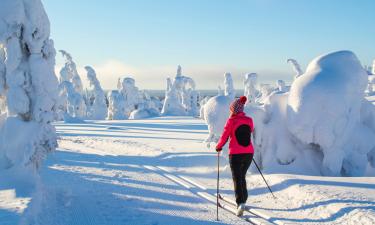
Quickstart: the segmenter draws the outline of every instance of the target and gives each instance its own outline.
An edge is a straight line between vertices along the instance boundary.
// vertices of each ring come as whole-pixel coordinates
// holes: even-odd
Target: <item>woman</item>
[[[237,215],[242,216],[245,209],[245,204],[248,197],[246,182],[246,173],[253,159],[254,149],[251,140],[251,134],[254,130],[253,119],[245,115],[244,111],[244,106],[247,100],[246,96],[241,96],[240,98],[235,100],[230,106],[231,116],[227,121],[222,135],[216,147],[216,151],[220,152],[225,144],[230,138],[229,149],[229,159],[234,185],[236,201],[238,208]]]

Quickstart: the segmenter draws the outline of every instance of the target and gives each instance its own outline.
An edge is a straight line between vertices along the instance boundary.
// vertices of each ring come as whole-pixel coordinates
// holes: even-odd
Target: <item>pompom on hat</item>
[[[234,114],[238,114],[237,113],[243,112],[244,108],[244,106],[247,100],[246,96],[241,96],[240,98],[235,100],[235,101],[231,103],[230,107],[230,111]]]

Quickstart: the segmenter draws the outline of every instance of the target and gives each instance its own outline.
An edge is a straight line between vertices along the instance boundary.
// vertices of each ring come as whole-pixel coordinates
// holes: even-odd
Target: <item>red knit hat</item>
[[[247,99],[245,96],[241,96],[240,98],[235,100],[235,101],[231,103],[230,107],[230,111],[235,114],[242,112],[243,112],[245,103],[246,103]]]

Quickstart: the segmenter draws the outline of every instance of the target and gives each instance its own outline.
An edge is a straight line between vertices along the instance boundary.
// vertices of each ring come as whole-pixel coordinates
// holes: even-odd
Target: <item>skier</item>
[[[234,185],[235,195],[237,206],[237,216],[242,216],[245,209],[245,204],[247,200],[248,196],[246,181],[246,173],[253,159],[254,149],[251,140],[251,134],[254,130],[253,120],[243,112],[245,104],[247,100],[246,96],[242,96],[231,103],[230,108],[231,114],[225,125],[222,135],[216,147],[216,151],[220,152],[225,144],[230,138],[229,149],[229,159]]]

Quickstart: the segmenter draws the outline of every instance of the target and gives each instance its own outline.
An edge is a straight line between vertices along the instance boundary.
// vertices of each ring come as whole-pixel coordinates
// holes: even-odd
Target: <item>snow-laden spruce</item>
[[[363,175],[365,171],[367,163],[367,153],[375,146],[374,131],[361,122],[361,108],[364,101],[364,93],[367,83],[367,75],[361,64],[357,58],[352,52],[346,51],[340,51],[318,57],[311,62],[308,66],[305,73],[294,81],[288,98],[287,111],[287,127],[293,137],[297,139],[302,145],[314,145],[323,155],[322,168],[322,172],[327,175]]]
[[[108,104],[108,109],[107,120],[123,120],[128,118],[126,117],[125,116],[125,100],[122,94],[117,90],[112,90],[107,94]]]
[[[364,174],[370,158],[370,152],[375,146],[374,136],[375,126],[368,122],[373,114],[374,106],[366,103],[364,98],[367,76],[363,68],[354,54],[347,51],[341,51],[317,57],[309,65],[305,73],[298,77],[293,83],[289,93],[275,92],[267,97],[264,106],[246,106],[246,112],[254,118],[256,130],[254,142],[257,152],[256,157],[267,172],[288,172],[312,174],[359,176]]]
[[[33,166],[38,167],[46,154],[55,149],[57,145],[55,128],[50,124],[56,117],[58,81],[54,72],[55,57],[56,53],[52,41],[49,37],[50,33],[50,24],[46,13],[40,0],[2,0],[0,10],[0,94],[1,98],[0,141],[0,169],[4,169],[17,166]]]
[[[85,68],[87,72],[87,77],[90,83],[90,88],[87,93],[87,99],[88,103],[87,108],[87,117],[88,119],[99,120],[104,120],[107,116],[107,106],[105,94],[102,88],[98,79],[97,79],[95,70],[91,67],[90,66],[86,66]]]
[[[255,100],[256,104],[246,104],[245,113],[254,118],[255,130],[253,142],[256,149],[255,158],[266,172],[307,174],[311,175],[360,176],[364,175],[369,166],[375,167],[375,106],[364,98],[364,93],[367,83],[367,74],[354,54],[348,51],[340,51],[317,57],[309,65],[306,72],[296,78],[291,87],[286,86],[284,81],[276,81],[277,88],[267,85],[261,85],[261,95]],[[224,124],[228,117],[230,100],[224,96],[216,96],[208,101],[204,106],[204,117],[209,128],[209,136],[206,141],[215,141],[221,134]],[[243,82],[247,85],[248,75]],[[249,85],[246,89],[255,85]]]
[[[60,52],[65,59],[65,64],[63,68],[61,69],[60,74],[61,75],[60,82],[64,81],[68,81],[72,82],[74,88],[76,92],[82,95],[83,93],[83,87],[81,79],[78,73],[76,65],[72,57],[69,53],[64,50],[60,50]]]
[[[207,143],[210,144],[210,142],[216,142],[220,137],[224,127],[226,120],[229,115],[229,109],[230,103],[234,100],[235,96],[235,90],[233,85],[233,81],[232,77],[230,73],[225,73],[224,76],[224,95],[218,95],[211,98],[204,105],[202,110],[203,114],[202,118],[204,118],[208,126],[209,134],[206,140]]]
[[[65,59],[64,67],[62,67],[60,71],[59,86],[59,117],[64,119],[66,122],[79,121],[86,118],[86,113],[87,109],[85,100],[83,95],[83,91],[82,82],[80,77],[77,71],[76,65],[72,58],[70,54],[63,50],[60,51]]]
[[[244,86],[245,86],[244,91],[244,96],[248,97],[247,98],[247,102],[250,103],[255,103],[256,99],[259,97],[260,93],[260,92],[257,87],[257,83],[258,75],[255,73],[249,73],[245,75]]]
[[[128,77],[121,77],[123,78],[119,78],[117,86],[119,91],[123,96],[125,101],[125,110],[123,113],[125,114],[125,118],[129,117],[132,111],[136,109],[136,107],[140,101],[139,89],[136,87],[134,78]]]
[[[137,109],[131,112],[129,119],[140,119],[154,117],[160,116],[160,109],[159,109],[161,102],[154,98],[151,98],[149,94],[145,91],[140,91],[140,101],[137,106]]]
[[[197,116],[199,113],[198,105],[199,97],[199,93],[195,89],[195,83],[193,79],[189,77],[182,75],[182,70],[181,66],[178,66],[176,75],[173,81],[169,78],[167,80],[167,86],[164,103],[162,111],[162,115],[169,115],[182,116],[186,115]]]

